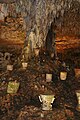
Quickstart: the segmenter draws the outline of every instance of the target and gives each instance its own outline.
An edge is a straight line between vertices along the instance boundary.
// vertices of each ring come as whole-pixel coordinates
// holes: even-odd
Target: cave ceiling
[[[57,32],[57,38],[56,43],[58,47],[58,51],[60,48],[60,50],[72,48],[80,48],[80,3],[75,1],[76,2],[73,2],[70,8],[66,10],[65,11],[63,17],[61,19],[62,22],[59,23],[57,27],[56,34]]]
[[[46,38],[47,33],[51,23],[52,22],[53,22],[55,18],[56,30],[56,41],[57,51],[61,51],[60,52],[66,49],[73,48],[79,48],[80,46],[80,0],[50,0],[40,0],[42,1],[36,0],[29,0],[31,1],[25,0],[0,0],[0,45],[5,44],[16,44],[23,45],[25,40],[26,40],[26,36],[29,36],[30,32],[34,32],[36,28],[36,35],[35,33],[34,37],[39,44],[43,44]]]

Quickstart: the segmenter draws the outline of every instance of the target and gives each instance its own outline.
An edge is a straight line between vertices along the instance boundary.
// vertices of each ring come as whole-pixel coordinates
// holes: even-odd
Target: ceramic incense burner
[[[54,95],[45,94],[41,94],[39,97],[39,99],[42,104],[42,110],[52,110],[52,106],[51,103],[53,103],[55,98],[54,99]]]
[[[77,110],[80,111],[80,90],[76,90],[76,93],[78,101]]]
[[[60,71],[60,79],[62,80],[66,80],[67,76],[67,72],[62,71],[61,73]]]
[[[52,74],[46,74],[46,82],[51,82],[52,80]]]
[[[19,88],[19,84],[21,83],[14,81],[12,81],[8,83],[7,92],[7,93],[12,94],[18,93],[17,92]]]
[[[12,71],[13,69],[13,65],[7,65],[7,70]]]
[[[74,69],[75,73],[75,77],[78,78],[80,77],[80,69],[78,68],[76,68]]]
[[[27,68],[27,64],[29,63],[23,62],[22,65],[23,69],[26,69]]]

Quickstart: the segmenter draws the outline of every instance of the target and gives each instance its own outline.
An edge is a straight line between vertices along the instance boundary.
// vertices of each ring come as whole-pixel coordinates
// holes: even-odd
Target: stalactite
[[[38,1],[40,0],[32,1],[24,1],[26,0],[22,1],[20,0],[20,1],[18,0],[17,5],[20,6],[21,10],[21,12],[23,16],[25,19],[26,24],[27,40],[29,39],[31,35],[30,33],[30,31],[31,33],[34,28],[36,32],[33,34],[35,34],[36,42],[34,46],[32,47],[36,46],[36,43],[39,47],[43,46],[43,45],[45,42],[48,31],[48,30],[50,26],[53,21],[53,20],[56,16],[59,10],[60,12],[61,10],[61,15],[65,14],[64,13],[64,9],[66,9],[66,6],[67,8],[69,3],[69,6],[72,0],[68,1],[69,0],[63,1],[65,0],[56,0],[58,1],[51,0],[53,1],[47,0],[49,1],[44,0],[44,1],[42,0]]]
[[[0,3],[6,3],[9,4],[14,3],[18,0],[0,0]]]
[[[54,17],[56,21],[59,25],[61,25],[59,21],[61,20],[60,17],[63,17],[64,13],[65,10],[71,7],[72,1],[74,0],[43,0],[45,1],[41,0],[3,0],[3,2],[2,1],[2,0],[0,2],[1,4],[0,5],[2,5],[2,7],[5,2],[7,7],[5,7],[4,12],[6,8],[7,11],[5,12],[6,14],[6,16],[5,14],[3,18],[3,14],[2,17],[3,20],[5,16],[6,17],[7,14],[8,16],[16,18],[19,14],[24,20],[23,24],[23,29],[25,29],[26,33],[26,39],[24,41],[26,42],[30,40],[31,38],[32,44],[32,49],[36,47],[36,43],[39,47],[44,46],[47,35],[52,22],[54,22]],[[76,0],[78,1],[80,0]]]

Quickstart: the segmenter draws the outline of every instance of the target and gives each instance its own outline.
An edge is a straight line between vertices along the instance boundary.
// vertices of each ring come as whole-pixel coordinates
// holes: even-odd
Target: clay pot
[[[80,69],[78,68],[76,68],[74,69],[75,73],[75,77],[78,78],[80,77]]]
[[[76,93],[78,101],[77,110],[80,111],[80,90],[76,90]]]
[[[52,74],[46,74],[46,82],[51,82],[52,80]]]
[[[52,106],[51,103],[53,103],[55,98],[54,99],[54,95],[51,95],[47,94],[49,95],[45,94],[41,94],[39,97],[39,99],[42,104],[42,110],[52,110]]]
[[[23,62],[22,65],[23,69],[26,69],[28,64],[29,63]]]
[[[67,76],[67,72],[63,72],[65,71],[61,72],[60,73],[60,79],[62,80],[66,80]]]
[[[18,93],[17,92],[19,88],[19,84],[21,83],[14,81],[12,81],[8,83],[7,92],[7,93],[12,94]]]
[[[7,65],[7,70],[12,71],[13,69],[13,65]]]

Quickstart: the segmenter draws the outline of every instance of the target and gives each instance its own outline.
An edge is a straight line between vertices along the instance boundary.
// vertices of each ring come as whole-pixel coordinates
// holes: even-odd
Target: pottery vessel
[[[78,78],[80,77],[80,69],[78,68],[76,68],[74,69],[75,73],[75,77]]]
[[[13,69],[13,65],[7,65],[7,70],[12,71]]]
[[[7,92],[7,93],[12,94],[18,93],[17,92],[19,88],[19,84],[21,83],[14,81],[12,81],[8,83]]]
[[[26,69],[28,64],[29,63],[23,62],[22,65],[23,69]]]
[[[46,74],[46,82],[51,82],[52,80],[52,74]]]
[[[60,72],[60,79],[62,80],[66,80],[67,76],[67,72]]]
[[[76,90],[76,93],[78,101],[77,110],[80,111],[80,90]]]
[[[42,110],[52,110],[52,106],[51,103],[53,103],[55,98],[54,99],[54,95],[41,94],[39,97],[39,99],[42,104]]]

